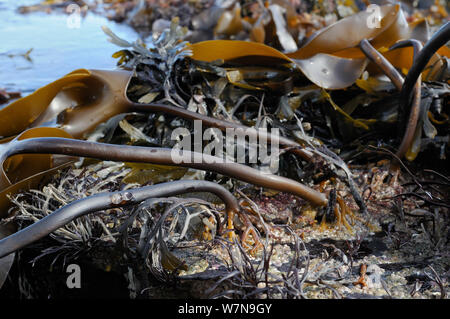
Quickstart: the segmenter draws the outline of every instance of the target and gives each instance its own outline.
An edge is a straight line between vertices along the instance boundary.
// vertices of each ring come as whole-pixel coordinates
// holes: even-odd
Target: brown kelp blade
[[[396,68],[403,71],[405,74],[410,69],[413,63],[413,49],[410,47],[406,47],[393,50],[383,53],[383,56]],[[441,68],[444,66],[439,55],[435,53],[427,65],[421,76],[428,81],[436,80],[436,75],[440,73]],[[372,66],[368,66],[367,71],[372,74],[377,73],[373,71],[374,67]]]
[[[41,126],[58,127],[64,130],[76,138],[81,138],[114,115],[125,112],[130,104],[125,95],[127,85],[131,76],[131,72],[123,70],[116,70],[112,71],[79,69],[39,89],[32,94],[16,101],[0,111],[0,136],[7,137],[17,135],[28,128]]]
[[[5,159],[9,147],[17,141],[30,138],[41,137],[54,137],[81,138],[114,115],[125,112],[131,105],[125,95],[127,85],[131,76],[131,72],[122,70],[108,71],[79,69],[37,90],[32,94],[16,101],[0,111],[0,136],[6,137],[0,141],[0,158]],[[63,157],[59,163],[54,162],[56,157],[48,154],[23,154],[13,156],[5,160],[0,170],[0,214],[4,216],[9,203],[8,196],[31,187],[36,187],[43,177],[55,172],[55,166],[73,161],[73,157]]]
[[[33,127],[14,140],[3,139],[4,143],[0,148],[0,159],[5,168],[0,171],[0,191],[18,183],[42,171],[47,171],[53,167],[52,157],[44,153],[63,154],[68,155],[79,154],[70,150],[73,145],[63,146],[48,145],[49,152],[43,152],[31,149],[19,149],[28,143],[19,142],[20,139],[34,137],[51,137],[58,136],[67,137],[73,133],[75,140],[118,113],[125,113],[135,106],[144,107],[146,111],[150,105],[136,104],[128,100],[126,96],[126,87],[131,76],[131,72],[125,71],[113,71],[85,70],[81,73],[89,75],[80,81],[76,81],[67,84],[63,90],[77,90],[75,91],[64,92],[66,100],[62,107],[52,105],[48,105],[46,110],[33,121],[32,126],[44,125],[41,127]],[[316,201],[321,205],[326,202],[325,197],[315,191],[295,182],[293,192],[303,194],[304,189],[307,197],[310,192]],[[262,178],[260,186],[267,187],[278,186],[283,189],[290,186],[290,179],[279,185],[257,175]],[[162,164],[170,164],[173,162],[167,158],[171,153],[166,149],[160,156],[164,157]],[[87,102],[70,109],[66,109],[67,99],[71,102]],[[169,110],[171,106],[161,105],[153,105],[150,109],[154,111],[160,107],[165,111]],[[229,167],[228,172],[232,177],[236,173],[242,174],[242,168],[237,172],[231,171],[237,167]],[[130,156],[121,153],[120,161],[133,161],[128,159]],[[56,118],[55,127],[45,127],[49,121]],[[192,118],[193,114],[187,114],[183,108],[182,117]],[[254,182],[248,180],[245,174],[241,178],[248,182]],[[102,159],[110,159],[106,152]],[[178,107],[175,112],[168,112],[174,114],[178,114]],[[209,167],[214,171],[218,167]],[[38,153],[31,157],[30,153]],[[94,154],[98,156],[98,152],[88,154]],[[56,100],[56,95],[52,102]],[[137,161],[142,161],[140,157]]]
[[[123,71],[106,71],[79,69],[37,90],[28,96],[20,99],[0,110],[0,158],[6,159],[9,146],[20,140],[38,137],[73,137],[80,138],[103,122],[107,121],[110,117],[126,110],[129,104],[125,96],[126,87],[131,76],[131,72]],[[6,217],[11,206],[10,197],[22,191],[37,187],[42,180],[74,162],[76,158],[67,156],[57,158],[48,154],[20,154],[1,161],[2,165],[0,169],[0,217]],[[8,274],[14,260],[14,253],[0,259],[0,287],[2,286]],[[0,238],[8,235],[6,226],[2,225],[0,229]]]
[[[376,48],[388,47],[397,41],[409,37],[410,30],[399,5],[387,5],[380,7],[381,20],[379,28],[370,24],[372,17],[370,12],[362,12],[341,20],[322,30],[304,46],[295,52],[288,54],[284,54],[275,49],[260,43],[240,41],[218,40],[206,41],[193,44],[189,48],[193,53],[192,58],[196,60],[211,62],[215,60],[222,60],[227,61],[247,58],[250,63],[257,57],[273,58],[275,62],[294,63],[309,80],[320,87],[327,89],[342,89],[352,85],[361,75],[367,65],[367,61],[363,53],[359,50],[358,45],[362,39],[368,38]]]
[[[74,157],[59,157],[59,161],[57,164],[53,155],[45,154],[21,154],[12,156],[8,158],[8,150],[18,141],[31,138],[42,137],[60,137],[71,138],[71,135],[60,129],[56,128],[49,128],[43,127],[29,129],[10,141],[0,145],[0,158],[3,165],[0,169],[0,216],[6,216],[6,210],[9,206],[9,202],[8,195],[16,194],[18,191],[28,189],[37,186],[44,176],[56,172],[55,167],[61,168],[60,166],[74,161]]]
[[[350,86],[359,78],[366,67],[367,61],[358,46],[361,40],[366,38],[371,40],[372,45],[376,48],[387,47],[399,40],[408,37],[409,29],[399,5],[379,6],[381,19],[379,27],[374,27],[371,14],[365,11],[343,19],[318,32],[307,44],[295,52],[286,55],[295,61],[306,76],[315,84],[328,89],[341,89]]]
[[[276,58],[285,63],[292,63],[291,59],[279,51],[269,46],[260,43],[232,40],[210,40],[189,45],[187,49],[192,50],[192,58],[196,60],[211,62],[217,60],[222,60],[227,61],[249,56],[261,56],[265,57]]]
[[[350,59],[338,57],[332,55],[319,53],[307,59],[299,60],[293,59],[307,78],[312,82],[321,88],[333,90],[346,88],[354,84],[364,71],[367,64],[367,59]]]
[[[364,54],[359,50],[358,45],[362,39],[369,39],[372,46],[378,49],[382,47],[388,47],[400,39],[408,38],[410,33],[409,27],[399,5],[387,5],[378,7],[381,19],[378,26],[375,19],[374,13],[370,11],[363,11],[338,21],[320,31],[307,43],[297,51],[286,55],[294,59],[306,59],[311,57],[318,53],[332,54],[339,57],[348,58],[365,58]]]
[[[79,82],[81,80],[89,76],[87,70],[81,69],[72,72],[61,78],[37,90],[33,93],[16,101],[4,108],[0,112],[0,136],[7,137],[16,135],[22,132],[32,124],[48,107],[55,96],[68,85]]]
[[[266,66],[276,66],[282,64],[291,64],[298,67],[305,76],[313,83],[323,88],[330,89],[338,89],[345,88],[353,84],[363,71],[367,63],[365,59],[351,59],[333,56],[334,55],[319,53],[309,59],[301,60],[292,59],[275,49],[260,43],[240,41],[224,40],[212,40],[194,44],[189,47],[193,51],[192,59],[201,61],[210,62],[217,60],[222,60],[226,62],[230,62],[250,65],[264,60]]]
[[[384,57],[396,68],[406,73],[411,67],[413,63],[413,47],[405,47],[387,50],[389,48],[385,47],[381,52]],[[450,49],[444,46],[434,54],[422,74],[422,78],[427,81],[439,80],[437,77],[444,66],[443,62],[441,60],[441,55],[450,58]],[[428,25],[426,19],[422,19],[417,21],[409,23],[410,35],[408,38],[419,40],[424,44],[428,41],[430,37]],[[367,67],[367,71],[373,75],[378,74],[380,71],[374,63],[370,62]]]

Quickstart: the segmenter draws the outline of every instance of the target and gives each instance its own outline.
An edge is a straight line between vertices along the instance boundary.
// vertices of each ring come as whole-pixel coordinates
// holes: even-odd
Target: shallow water
[[[74,24],[75,19],[67,20],[72,17],[61,10],[55,10],[50,14],[43,12],[36,12],[25,14],[18,13],[17,8],[22,5],[36,4],[40,0],[0,0],[0,87],[12,91],[21,91],[22,95],[26,95],[64,75],[78,68],[87,68],[108,69],[115,68],[116,62],[111,55],[120,49],[107,41],[107,37],[101,29],[101,25],[106,25],[118,35],[132,41],[138,37],[137,33],[127,25],[115,23],[89,11],[86,16],[81,18],[79,28],[71,28]],[[32,48],[29,61],[20,55]]]

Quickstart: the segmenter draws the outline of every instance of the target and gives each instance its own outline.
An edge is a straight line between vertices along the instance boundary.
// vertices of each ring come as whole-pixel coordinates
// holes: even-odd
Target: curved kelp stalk
[[[2,160],[2,165],[0,168],[0,191],[29,177],[51,169],[62,164],[69,162],[70,160],[66,158],[55,159],[52,155],[46,154],[30,154],[28,155],[21,155],[11,156],[7,159]],[[0,144],[0,154],[5,154],[11,146],[18,142],[31,138],[48,137],[53,137],[72,138],[71,135],[62,130],[54,128],[47,128],[36,128],[28,130],[11,140]]]
[[[423,30],[427,26],[425,21],[414,22],[408,25],[400,5],[379,6],[381,19],[378,26],[374,15],[368,11],[363,11],[340,20],[319,31],[302,47],[295,52],[284,54],[277,50],[261,43],[230,40],[213,40],[200,42],[190,45],[186,49],[192,51],[191,59],[207,62],[222,60],[229,63],[238,61],[242,65],[252,65],[259,61],[260,65],[289,65],[293,68],[297,68],[305,77],[318,86],[325,89],[342,89],[351,86],[361,75],[367,69],[373,70],[373,64],[367,64],[366,56],[358,44],[365,38],[377,50],[388,48],[398,41],[413,38],[426,42]],[[381,53],[393,66],[400,69],[405,68],[409,69],[413,63],[412,55],[408,47],[403,49]],[[437,54],[433,56],[431,60],[438,70],[442,65]],[[426,78],[432,80],[435,72],[427,72]],[[448,56],[449,51],[437,52]]]
[[[230,40],[213,40],[196,43],[187,47],[192,53],[191,59],[208,62],[217,60],[230,61],[235,61],[239,59],[240,63],[252,64],[258,58],[272,59],[272,64],[290,64],[296,67],[313,83],[325,89],[342,89],[352,85],[362,74],[367,64],[367,60],[358,47],[361,40],[367,38],[377,48],[388,47],[400,39],[408,38],[410,31],[409,27],[399,5],[388,5],[380,7],[381,20],[379,28],[369,26],[367,22],[370,18],[370,13],[362,12],[343,19],[319,31],[312,39],[296,52],[284,54],[270,47],[260,43]]]
[[[358,45],[362,39],[368,39],[375,48],[388,47],[400,39],[409,37],[410,29],[399,4],[395,5],[385,5],[379,7],[380,19],[378,24],[374,19],[373,13],[369,11],[362,11],[340,20],[321,30],[296,52],[287,54],[289,57],[297,59],[306,59],[318,53],[330,54],[341,57],[352,58],[365,58],[364,54],[359,50]]]
[[[413,89],[413,97],[408,118],[404,132],[403,137],[396,153],[397,158],[401,158],[406,155],[406,159],[412,161],[418,153],[410,152],[416,131],[419,118],[421,101],[421,97],[422,75],[419,75]],[[423,48],[422,43],[417,40],[411,39],[409,40],[400,41],[391,47],[391,50],[404,47],[413,46],[413,60],[416,64],[418,55]],[[400,104],[399,109],[399,114],[398,118],[401,122],[403,115],[404,110]],[[405,127],[401,123],[398,127]],[[401,98],[399,103],[402,103]],[[403,85],[401,89],[403,91]]]
[[[366,55],[369,60],[379,67],[380,71],[381,69],[385,75],[389,78],[396,88],[400,91],[402,87],[404,80],[402,76],[386,58],[378,51],[373,47],[367,39],[363,39],[359,45],[362,52]]]
[[[400,98],[400,110],[406,110],[412,99],[413,94],[413,88],[419,77],[430,60],[436,52],[450,40],[450,22],[448,22],[441,27],[425,45],[414,60],[414,63],[410,70],[409,70],[402,88]]]
[[[7,210],[12,205],[8,197],[31,188],[37,188],[44,178],[54,175],[57,171],[74,163],[78,158],[64,156],[60,157],[54,156],[47,154],[28,154],[24,155],[20,154],[8,158],[1,162],[0,171],[0,218],[7,214]],[[0,142],[0,154],[6,153],[12,143],[26,139],[44,137],[57,137],[72,138],[69,134],[62,130],[55,128],[47,128],[43,127],[30,129],[22,133],[14,139]]]
[[[228,162],[221,158],[200,153],[162,148],[120,145],[92,142],[67,138],[53,137],[40,137],[42,138],[15,139],[6,144],[0,146],[0,164],[3,165],[11,156],[23,154],[56,154],[92,158],[104,160],[147,163],[186,167],[214,172],[241,180],[259,186],[294,194],[303,198],[318,206],[326,206],[327,200],[323,194],[293,180],[279,176],[265,173],[253,168],[233,162]],[[5,172],[2,172],[2,185],[8,186],[11,182]],[[174,155],[178,157],[180,161],[174,159]],[[54,128],[53,130],[61,130]]]
[[[421,91],[422,73],[430,61],[435,57],[435,53],[439,51],[450,39],[450,22],[445,23],[424,46],[418,41],[413,39],[401,41],[393,45],[390,49],[393,50],[412,46],[414,51],[413,63],[405,79],[401,88],[400,95],[399,114],[398,119],[400,123],[405,119],[407,114],[406,126],[403,137],[396,154],[400,158],[404,156],[411,161],[417,156],[418,150],[413,150],[413,143],[416,136],[420,138],[421,129],[418,133],[417,125],[419,118],[421,99]],[[404,128],[405,126],[401,124],[400,128]]]
[[[7,137],[17,135],[29,128],[44,126],[61,128],[75,138],[82,138],[97,127],[101,123],[105,122],[111,117],[118,114],[128,112],[130,104],[125,97],[124,93],[131,75],[130,71],[107,71],[78,69],[59,79],[37,90],[28,96],[14,102],[0,111],[0,136]]]
[[[102,193],[93,195],[82,199],[77,200],[59,209],[35,223],[19,231],[0,240],[0,263],[2,258],[40,239],[77,218],[87,214],[113,208],[137,204],[149,198],[156,197],[166,197],[173,196],[185,193],[200,192],[210,192],[216,195],[224,202],[227,214],[239,213],[240,209],[236,198],[228,191],[223,187],[215,183],[206,181],[175,181],[161,184],[142,187],[123,191]]]
[[[39,89],[32,94],[14,102],[0,111],[0,136],[11,138],[29,128],[44,126],[60,128],[75,138],[84,138],[100,124],[118,114],[137,111],[153,113],[158,112],[169,114],[191,120],[201,120],[203,125],[220,129],[224,131],[228,128],[237,128],[244,129],[251,137],[255,136],[270,143],[274,138],[283,147],[291,147],[292,151],[306,160],[311,160],[313,156],[311,152],[302,148],[300,144],[287,138],[279,136],[273,137],[270,133],[256,129],[247,130],[247,126],[210,117],[178,107],[159,103],[142,104],[134,102],[128,99],[126,92],[133,73],[125,70],[93,70],[79,69]]]
[[[110,160],[109,148],[100,156],[101,151],[95,151],[91,154],[71,152],[54,145],[46,145],[50,148],[35,149],[36,144],[29,144],[29,148],[22,149],[22,154],[7,158],[13,155],[12,148],[19,146],[22,139],[38,137],[51,137],[82,138],[92,131],[100,124],[117,114],[135,111],[156,112],[163,112],[190,119],[201,120],[205,125],[219,128],[223,130],[230,127],[248,129],[246,126],[208,117],[180,108],[162,104],[141,104],[130,101],[126,95],[126,89],[132,76],[131,72],[122,70],[108,71],[80,69],[70,73],[66,76],[38,90],[32,94],[11,104],[0,111],[1,126],[0,133],[4,138],[0,147],[3,162],[0,172],[0,201],[1,215],[5,215],[10,204],[7,196],[37,185],[44,175],[55,171],[54,157],[43,153],[47,153],[86,156]],[[289,179],[266,176],[255,170],[250,170],[257,179],[249,178],[247,182],[275,187],[289,190],[297,194],[305,194],[308,199],[312,193],[313,202],[323,204],[325,198],[320,194]],[[311,159],[313,154],[300,148],[300,144],[285,138],[276,136],[280,144],[286,146],[306,159]],[[263,131],[249,129],[248,133],[256,135],[262,138],[266,137],[268,142],[272,142],[272,134]],[[234,176],[233,170],[229,171],[224,165],[210,165],[208,167],[218,172],[224,171],[224,175]],[[128,156],[134,152],[126,150],[116,160],[125,161],[134,161]],[[165,155],[165,160],[159,163],[174,164],[170,157],[170,150],[161,150]],[[240,169],[235,170],[239,175],[249,168],[236,164]],[[74,140],[64,141],[73,146]],[[146,150],[147,154],[156,154],[152,151]],[[145,160],[152,163],[152,156]],[[201,163],[198,167],[206,168]],[[65,159],[66,163],[73,159]],[[17,123],[14,119],[21,119]],[[30,127],[26,132],[20,133]],[[15,139],[10,139],[19,134]],[[84,145],[84,150],[89,146]],[[272,178],[273,182],[268,181]]]
[[[414,96],[411,107],[411,111],[404,132],[403,137],[396,153],[397,157],[401,158],[407,154],[407,158],[411,160],[413,159],[408,151],[411,147],[415,134],[420,112],[421,94],[421,76],[419,76],[414,87]],[[369,59],[382,70],[385,75],[389,78],[396,88],[400,91],[402,90],[404,84],[404,80],[402,76],[386,58],[373,47],[372,48],[371,44],[365,39],[360,42],[360,48]],[[391,46],[390,50],[394,50],[411,46],[413,47],[413,56],[415,60],[418,53],[422,49],[422,45],[420,41],[413,39],[403,40]],[[401,107],[399,107],[399,113],[398,120],[402,120],[401,111]],[[399,127],[403,126],[401,123]]]

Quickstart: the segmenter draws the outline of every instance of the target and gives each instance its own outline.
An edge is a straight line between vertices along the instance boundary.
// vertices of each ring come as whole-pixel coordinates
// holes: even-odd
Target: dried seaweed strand
[[[179,166],[210,171],[239,179],[252,184],[294,194],[308,200],[316,205],[322,206],[326,205],[327,201],[326,197],[321,193],[293,180],[283,177],[271,174],[267,174],[247,166],[233,162],[226,162],[221,158],[194,152],[182,151],[182,158],[189,158],[189,163],[175,163],[173,158],[172,149],[109,144],[84,141],[65,138],[46,137],[44,138],[34,138],[11,142],[6,149],[0,150],[0,162],[2,163],[9,157],[16,154],[45,153],[66,155],[95,158],[105,160],[133,162],[142,162],[155,164]],[[198,163],[193,159],[200,159],[202,160]]]

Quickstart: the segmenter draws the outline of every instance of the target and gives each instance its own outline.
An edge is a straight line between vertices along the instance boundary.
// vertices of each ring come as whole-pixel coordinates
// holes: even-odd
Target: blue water
[[[118,35],[126,39],[134,41],[138,36],[134,30],[125,24],[119,24],[108,20],[100,15],[89,12],[81,21],[79,28],[70,28],[75,20],[68,21],[69,15],[61,11],[55,10],[50,14],[43,12],[36,12],[25,14],[18,13],[17,8],[22,5],[36,4],[40,0],[0,0],[0,88],[5,88],[12,91],[21,91],[24,96],[42,86],[78,68],[115,68],[116,61],[110,56],[120,48],[108,42],[106,36],[101,29],[101,25],[106,25]],[[30,56],[31,62],[20,55],[32,48]]]

